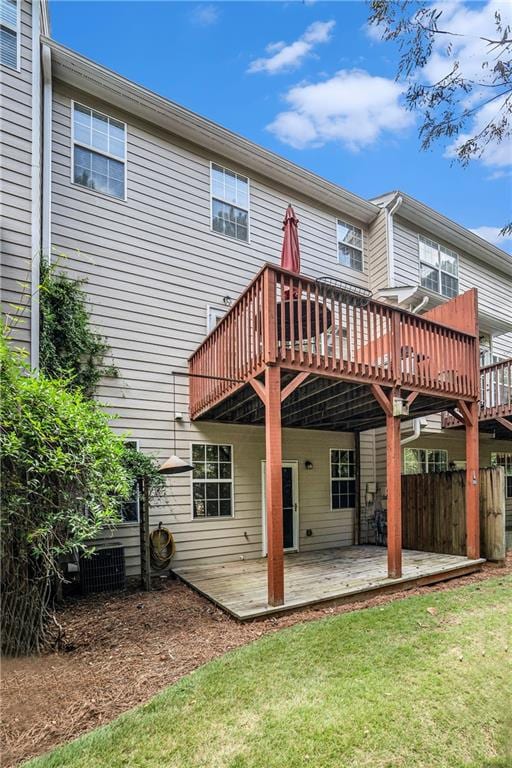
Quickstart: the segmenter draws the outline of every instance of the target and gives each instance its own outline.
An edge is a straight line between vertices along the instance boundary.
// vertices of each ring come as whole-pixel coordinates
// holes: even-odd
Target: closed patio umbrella
[[[292,205],[289,204],[285,214],[282,228],[284,232],[281,257],[281,266],[282,268],[295,273],[300,273],[300,252],[298,232],[298,220],[295,215]]]

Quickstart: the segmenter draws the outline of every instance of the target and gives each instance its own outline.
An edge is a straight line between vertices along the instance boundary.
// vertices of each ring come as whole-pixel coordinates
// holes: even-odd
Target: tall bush
[[[120,503],[129,496],[134,477],[126,465],[123,439],[109,428],[107,416],[98,404],[84,396],[80,389],[69,389],[65,381],[47,378],[44,374],[31,376],[20,353],[9,348],[3,333],[0,343],[1,429],[2,446],[1,487],[2,498],[1,535],[3,625],[2,630],[2,652],[8,655],[19,655],[40,651],[51,637],[51,604],[52,586],[60,577],[59,560],[70,552],[87,550],[87,542],[105,526],[118,522]]]

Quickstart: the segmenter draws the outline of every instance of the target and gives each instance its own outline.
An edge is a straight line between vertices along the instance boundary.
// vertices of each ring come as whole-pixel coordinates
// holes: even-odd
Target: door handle
[[[294,502],[294,510],[296,513],[297,509],[297,502]]]

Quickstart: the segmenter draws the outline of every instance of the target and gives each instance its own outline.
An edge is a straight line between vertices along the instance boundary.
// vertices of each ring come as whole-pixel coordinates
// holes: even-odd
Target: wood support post
[[[466,436],[466,552],[468,558],[477,560],[480,556],[479,473],[479,455],[478,402],[465,404],[465,408]]]
[[[400,439],[400,418],[387,413],[386,418],[387,448],[387,462],[386,466],[387,480],[387,538],[388,578],[400,578],[402,574],[402,521],[401,498],[401,462]]]
[[[268,601],[270,606],[278,606],[284,604],[284,564],[283,531],[282,474],[281,396],[279,367],[267,367],[265,374],[266,393],[265,402],[266,469],[266,494]]]

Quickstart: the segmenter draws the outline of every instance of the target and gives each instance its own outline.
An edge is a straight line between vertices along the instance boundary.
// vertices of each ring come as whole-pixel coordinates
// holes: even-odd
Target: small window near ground
[[[351,449],[330,449],[330,456],[331,505],[331,510],[349,509],[355,507],[356,495],[355,460],[355,450]]]
[[[20,13],[19,0],[0,0],[0,64],[13,69],[18,69],[19,65],[19,55]]]
[[[132,488],[132,492],[130,498],[122,504],[120,512],[122,520],[122,523],[138,523],[140,520],[140,508],[142,495],[139,481],[135,481]],[[131,450],[138,451],[139,447],[138,441],[134,440],[124,442],[126,447]]]
[[[512,498],[512,452],[507,452],[503,453],[491,453],[491,466],[496,467],[503,467],[505,474],[505,490],[507,498]]]
[[[232,446],[219,444],[192,444],[192,463],[193,467],[192,484],[193,518],[209,518],[230,517],[233,513],[233,481]]]
[[[211,200],[212,210],[211,214],[213,231],[241,241],[248,241],[249,237],[249,179],[213,163],[211,169]]]
[[[125,199],[126,145],[126,125],[114,119],[79,104],[73,104],[73,183],[121,199]]]
[[[423,236],[419,236],[420,281],[422,286],[434,292],[450,298],[458,295],[458,254]]]
[[[337,257],[339,263],[352,269],[359,271],[363,271],[363,238],[361,229],[345,222],[337,220]]]
[[[404,457],[403,474],[420,474],[442,472],[448,470],[448,451],[441,449],[432,449],[404,448]]]

